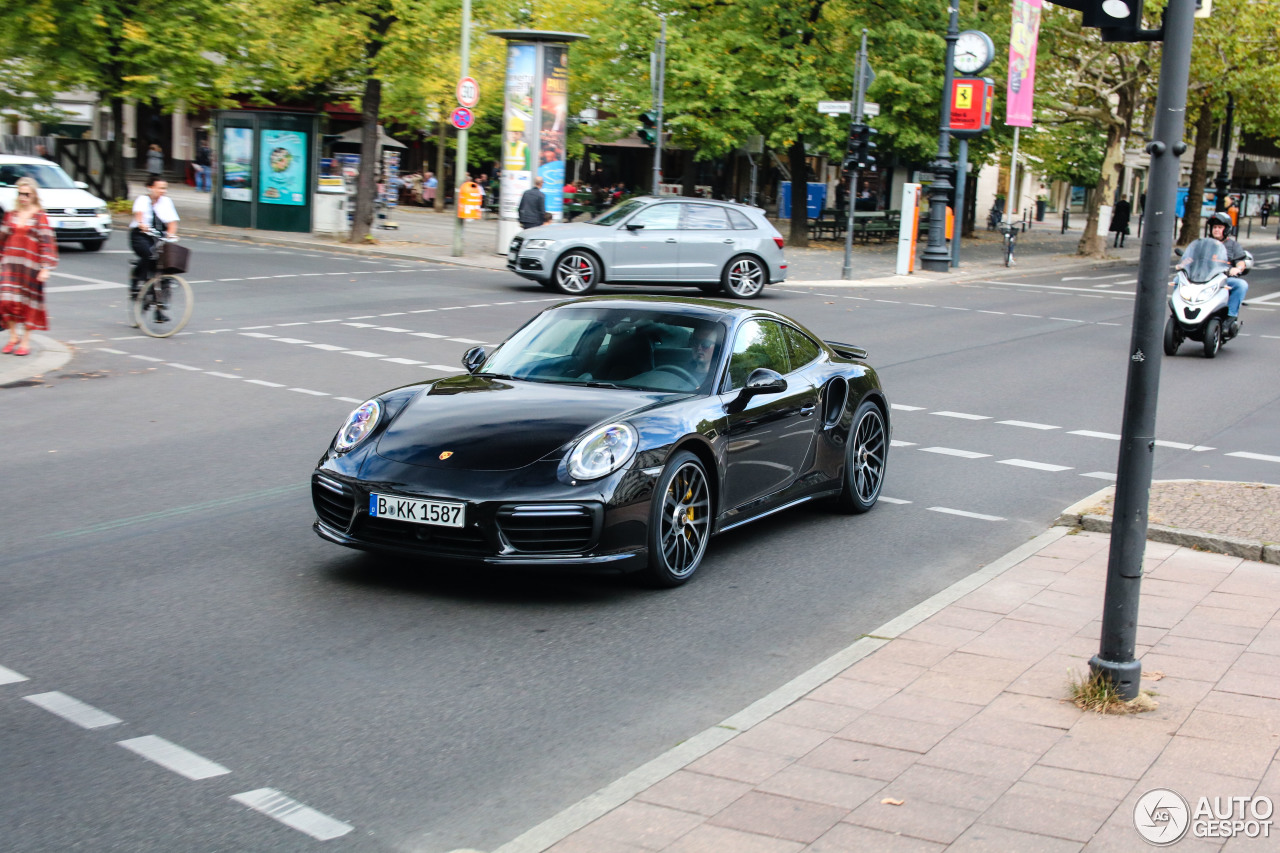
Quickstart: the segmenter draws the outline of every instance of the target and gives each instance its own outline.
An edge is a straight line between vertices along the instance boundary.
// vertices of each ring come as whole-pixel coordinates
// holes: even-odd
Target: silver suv
[[[584,295],[601,283],[689,284],[698,286],[703,292],[750,299],[759,295],[767,284],[785,280],[787,267],[783,253],[784,240],[760,209],[728,202],[678,197],[639,197],[626,200],[588,222],[545,225],[521,231],[509,244],[508,269],[564,294]]]

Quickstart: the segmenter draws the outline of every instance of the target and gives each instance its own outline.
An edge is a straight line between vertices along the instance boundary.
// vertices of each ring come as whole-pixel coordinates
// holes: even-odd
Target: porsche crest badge
[[[453,455],[454,455],[452,451],[445,451],[440,453],[438,458],[442,461],[447,460]]]

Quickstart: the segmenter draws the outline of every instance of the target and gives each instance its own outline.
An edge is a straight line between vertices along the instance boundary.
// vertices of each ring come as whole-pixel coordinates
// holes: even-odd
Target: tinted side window
[[[740,211],[732,209],[726,209],[732,226],[736,230],[754,230],[757,228],[746,215]]]
[[[683,205],[685,212],[682,227],[687,230],[729,230],[729,225],[726,219],[724,208],[712,205],[688,203]]]
[[[806,335],[791,326],[785,326],[784,329],[787,341],[792,369],[797,369],[808,364],[818,358],[821,350],[818,344]]]
[[[774,370],[780,374],[790,373],[790,364],[787,342],[780,324],[766,320],[751,320],[744,323],[736,333],[730,361],[731,388],[736,389],[743,387],[752,371],[761,367]]]
[[[628,225],[643,225],[646,230],[676,230],[679,225],[681,203],[664,203],[651,206],[640,212],[628,221]]]

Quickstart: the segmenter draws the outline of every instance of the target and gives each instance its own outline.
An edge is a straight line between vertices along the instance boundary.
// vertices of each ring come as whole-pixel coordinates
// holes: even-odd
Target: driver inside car
[[[689,361],[685,368],[697,380],[699,387],[705,382],[715,363],[714,357],[719,340],[719,327],[715,326],[695,329],[690,335],[689,344],[691,352]]]

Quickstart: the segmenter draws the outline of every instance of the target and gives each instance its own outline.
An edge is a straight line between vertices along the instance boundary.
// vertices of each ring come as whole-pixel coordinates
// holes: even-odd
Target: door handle
[[[735,243],[735,240],[731,238],[727,238],[722,241],[727,244],[731,244]]]
[[[676,238],[669,238],[664,242],[669,243],[676,243],[678,242]]]
[[[812,404],[801,406],[800,411],[800,416],[805,417],[812,415],[817,407]]]

